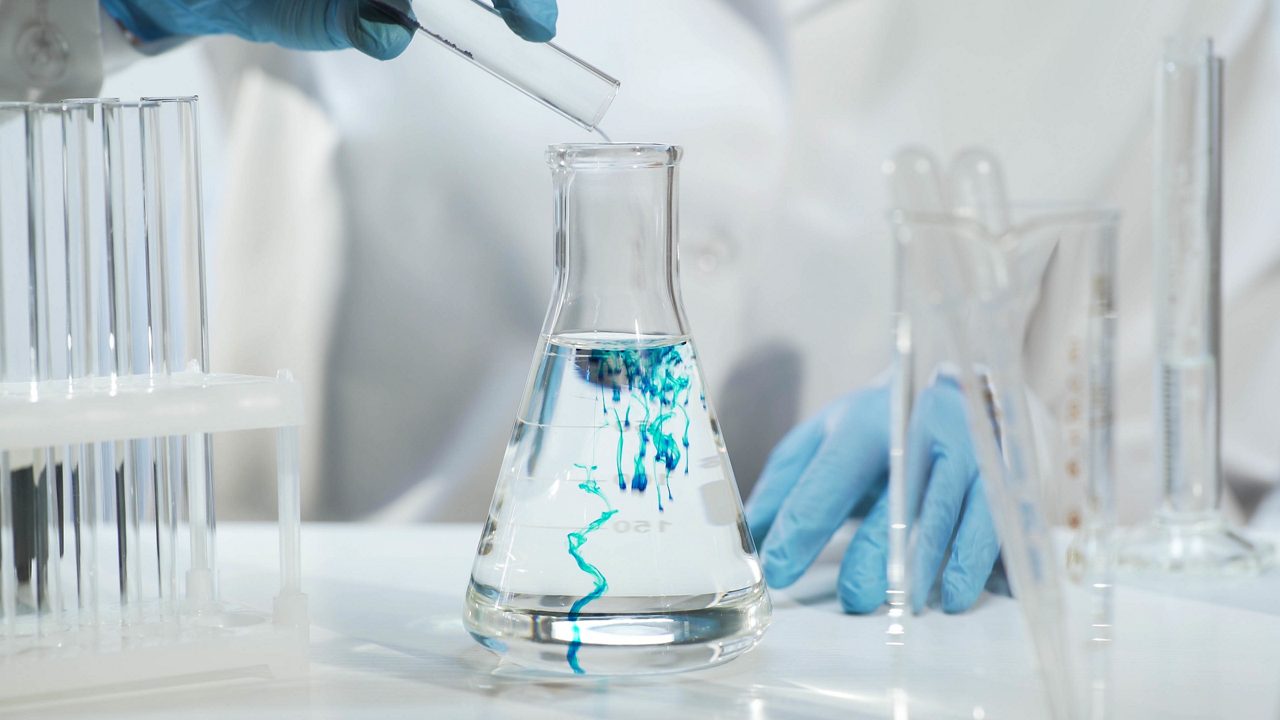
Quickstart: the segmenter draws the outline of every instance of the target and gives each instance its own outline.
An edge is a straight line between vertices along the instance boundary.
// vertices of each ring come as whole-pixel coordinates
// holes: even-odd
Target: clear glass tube
[[[519,664],[575,674],[636,674],[694,669],[729,660],[756,645],[771,615],[769,599],[682,307],[678,275],[676,169],[681,150],[669,146],[589,145],[552,147],[548,157],[555,181],[555,287],[475,561],[466,603],[465,625],[480,643]]]
[[[15,392],[31,379],[27,368],[29,343],[25,336],[29,323],[26,312],[28,265],[26,257],[30,212],[27,137],[27,105],[20,103],[0,103],[0,380],[3,384],[3,393]],[[15,522],[21,511],[15,507],[15,486],[24,476],[14,471],[29,464],[29,454],[6,452],[0,450],[0,616],[7,649],[11,651],[17,638],[18,572],[20,562],[29,562],[29,558],[22,558],[18,546],[28,544],[21,539]]]
[[[105,368],[106,353],[103,345],[105,313],[102,302],[106,289],[105,277],[106,265],[101,239],[105,233],[106,178],[101,105],[93,100],[66,101],[61,112],[62,123],[67,273],[69,376],[73,382],[99,376]],[[114,496],[114,471],[113,444],[88,444],[73,448],[80,471],[71,475],[76,503],[75,541],[77,546],[78,602],[84,621],[96,624],[101,621],[102,577],[107,574],[100,565],[99,547],[116,538],[104,532],[104,501]]]
[[[156,272],[155,297],[162,318],[160,364],[163,372],[208,371],[208,332],[204,282],[205,256],[202,220],[203,214],[197,117],[197,97],[142,98],[143,131],[147,142],[145,150],[149,161],[145,169],[153,175],[145,182],[153,202],[149,216],[154,243],[153,266]]]
[[[888,488],[888,545],[886,575],[886,602],[889,620],[886,643],[894,647],[903,647],[911,609],[911,592],[908,576],[912,544],[911,521],[914,510],[910,505],[906,480],[906,453],[909,418],[916,391],[915,358],[920,352],[914,347],[921,332],[914,329],[913,321],[920,313],[911,311],[915,290],[910,280],[912,265],[908,264],[907,244],[898,243],[894,257],[894,286],[892,320],[894,329],[890,382],[890,480]],[[900,210],[940,214],[947,208],[947,196],[943,187],[941,165],[931,151],[918,145],[899,149],[882,167],[894,204]],[[900,653],[895,656],[895,675],[900,677],[906,669]]]
[[[163,374],[208,372],[208,339],[202,197],[196,97],[142,98],[142,131],[145,141],[144,185],[150,204],[147,211],[150,265],[153,274],[152,305],[160,317],[159,366]],[[186,599],[201,605],[213,602],[215,595],[215,540],[211,438],[207,435],[167,438],[165,452],[173,481],[167,509],[176,523],[185,518],[191,562],[185,578]]]
[[[27,110],[27,129],[29,225],[28,249],[31,374],[33,398],[39,395],[39,382],[69,379],[65,292],[64,214],[61,199],[63,184],[61,105],[55,104],[31,104]],[[35,450],[30,479],[32,486],[27,507],[17,509],[32,519],[33,532],[31,574],[34,596],[40,612],[37,616],[37,636],[61,631],[65,620],[63,550],[64,515],[59,511],[63,480],[79,470],[61,463],[71,455],[66,447],[48,447]]]
[[[596,130],[619,90],[619,81],[553,44],[525,41],[512,33],[493,8],[478,0],[446,0],[420,3],[415,6],[416,19],[406,15],[387,3],[372,0],[367,3],[391,21],[421,33],[449,50],[587,130]]]
[[[1218,444],[1218,352],[1217,281],[1220,258],[1220,190],[1216,173],[1218,145],[1215,90],[1220,64],[1207,40],[1191,44],[1171,40],[1167,45],[1157,96],[1158,110],[1157,197],[1155,239],[1157,346],[1160,362],[1160,407],[1163,452],[1159,454],[1160,474],[1165,480],[1167,512],[1192,515],[1216,511],[1221,496]]]
[[[106,239],[109,365],[109,375],[114,383],[121,377],[150,372],[148,289],[149,277],[146,271],[146,213],[144,208],[143,177],[142,103],[107,100],[102,102],[108,196]],[[145,509],[154,493],[151,479],[155,446],[154,440],[140,439],[116,443],[116,507],[118,528],[120,592],[125,620],[135,623],[143,621],[142,602],[151,573],[144,574],[156,552],[154,547],[147,548],[154,535],[142,531]]]
[[[104,104],[109,180],[111,191],[109,240],[115,286],[113,324],[117,371],[122,375],[158,375],[163,367],[161,321],[156,300],[159,294],[150,228],[156,200],[148,181],[152,176],[143,124],[144,112],[153,102],[108,102]],[[162,439],[141,439],[122,443],[122,484],[118,505],[125,528],[125,553],[122,564],[124,574],[123,591],[126,615],[133,623],[151,619],[151,609],[144,607],[143,599],[159,596],[172,612],[174,578],[171,523],[168,499],[170,480],[166,442]]]
[[[1204,574],[1258,572],[1272,561],[1272,547],[1246,539],[1227,524],[1220,511],[1223,482],[1220,452],[1220,366],[1222,159],[1222,64],[1209,39],[1168,39],[1156,79],[1156,180],[1154,210],[1154,257],[1157,369],[1158,474],[1164,487],[1164,502],[1152,525],[1134,531],[1126,540],[1120,556],[1121,565],[1131,569]]]
[[[138,102],[102,101],[108,195],[105,258],[111,376],[148,375],[158,380],[184,376],[197,383],[208,366],[201,193],[195,98],[145,98]],[[159,594],[162,614],[175,618],[183,606],[205,607],[216,601],[215,538],[210,438],[202,435],[135,440],[117,444],[118,468],[115,499],[120,523],[121,591],[131,618],[138,620],[137,600]],[[154,521],[154,532],[142,528]]]

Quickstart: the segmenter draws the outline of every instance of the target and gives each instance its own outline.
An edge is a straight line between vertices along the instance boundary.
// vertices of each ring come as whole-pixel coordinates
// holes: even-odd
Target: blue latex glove
[[[309,50],[335,50],[353,47],[374,58],[385,60],[398,56],[411,42],[412,32],[396,24],[376,21],[361,12],[364,0],[101,0],[102,7],[136,37],[147,42],[178,36],[232,34],[249,40],[274,43],[289,48]],[[528,40],[545,41],[554,37],[557,12],[555,0],[498,0],[496,8],[513,31]],[[387,0],[391,4],[406,12],[411,12],[409,0]]]
[[[887,588],[888,515],[889,388],[881,386],[859,390],[833,403],[813,418],[793,429],[772,453],[746,509],[747,522],[761,553],[767,583],[776,588],[793,584],[814,561],[838,528],[860,507],[871,506],[843,557],[837,591],[846,612],[871,613],[884,602]],[[955,382],[943,379],[921,392],[912,415],[907,452],[909,504],[919,503],[916,552],[912,565],[913,608],[921,610],[941,570],[941,606],[945,612],[961,612],[977,601],[996,563],[999,547],[966,424],[964,397]],[[955,538],[949,560],[944,556],[954,531]]]
[[[537,42],[545,42],[553,39],[556,33],[556,24],[558,17],[558,8],[555,0],[493,0],[493,5],[513,32],[526,40]]]

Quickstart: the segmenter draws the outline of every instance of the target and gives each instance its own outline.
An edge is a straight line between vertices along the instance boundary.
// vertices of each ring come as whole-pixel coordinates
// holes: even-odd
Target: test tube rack
[[[0,103],[0,709],[64,698],[244,676],[290,676],[306,671],[309,640],[307,600],[301,589],[298,429],[303,417],[303,392],[286,371],[273,378],[211,373],[208,368],[208,337],[196,98],[145,99],[135,102],[96,99],[44,104]],[[214,500],[213,434],[249,430],[276,433],[280,582],[271,610],[241,606],[220,595]]]
[[[270,378],[189,372],[156,379],[143,376],[4,385],[0,401],[0,474],[11,479],[0,500],[5,532],[0,550],[3,640],[0,646],[0,711],[5,701],[54,698],[70,691],[103,690],[171,680],[198,681],[202,675],[224,679],[237,673],[291,676],[306,669],[308,616],[299,573],[298,430],[302,415],[301,389],[286,373]],[[240,430],[275,430],[277,439],[281,581],[272,614],[239,607],[218,597],[216,563],[201,562],[214,557],[215,521],[202,489],[208,434]],[[150,517],[122,506],[149,493],[139,483],[151,484]],[[147,467],[141,473],[121,462],[112,473],[109,458],[128,458],[135,451]],[[180,457],[184,468],[156,468],[154,461],[167,453]],[[43,468],[38,479],[17,467]],[[29,493],[24,503],[19,487],[25,483]],[[20,576],[19,559],[28,569]],[[116,496],[111,485],[125,489]]]

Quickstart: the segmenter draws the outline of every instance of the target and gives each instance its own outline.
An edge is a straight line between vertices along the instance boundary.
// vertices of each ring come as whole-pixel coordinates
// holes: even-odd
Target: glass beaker
[[[518,664],[574,674],[635,674],[689,670],[723,662],[754,647],[769,622],[771,607],[734,479],[683,311],[678,278],[677,233],[677,168],[682,150],[664,145],[594,144],[553,146],[547,151],[555,186],[555,287],[476,557],[465,606],[465,626],[481,644]]]
[[[945,608],[949,578],[940,570],[953,532],[956,553],[984,550],[976,514],[988,512],[1000,538],[1003,563],[1035,647],[1052,717],[1079,717],[1078,708],[1105,709],[1112,609],[1110,540],[1113,526],[1112,379],[1114,365],[1116,212],[1084,206],[1016,207],[1011,227],[998,233],[955,213],[894,212],[898,276],[890,498],[891,643],[911,645],[908,608],[922,609],[931,594],[940,594]],[[961,504],[938,483],[939,469],[976,477],[962,501],[970,507],[957,527]],[[1064,555],[1054,541],[1054,526],[1077,530],[1071,550]],[[967,419],[967,436],[954,425]],[[986,508],[973,506],[976,498],[986,499]]]

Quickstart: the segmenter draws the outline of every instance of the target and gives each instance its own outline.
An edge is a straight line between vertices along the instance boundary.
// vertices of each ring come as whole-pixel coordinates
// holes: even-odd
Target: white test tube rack
[[[303,419],[303,393],[286,371],[273,378],[210,373],[196,98],[145,98],[135,103],[102,98],[46,104],[0,103],[0,714],[18,705],[122,689],[132,690],[249,675],[289,676],[306,670],[309,640],[308,611],[300,576],[300,495],[298,428]],[[273,609],[257,611],[232,604],[219,594],[211,435],[245,429],[276,433],[280,574]]]
[[[0,629],[0,712],[8,702],[58,697],[70,693],[199,681],[203,678],[223,680],[238,675],[287,677],[306,671],[309,639],[307,601],[301,590],[298,430],[303,414],[302,391],[285,371],[275,378],[181,372],[164,378],[120,377],[114,385],[106,378],[28,384],[6,384],[0,397],[0,449],[11,459],[32,448],[71,447],[165,437],[197,439],[206,434],[247,430],[276,432],[280,579],[273,612],[257,612],[223,602],[215,596],[217,567],[208,569],[208,580],[192,561],[171,582],[141,583],[136,596],[123,603],[115,577],[107,573],[91,578],[92,588],[77,582],[75,565],[103,564],[111,558],[89,558],[89,542],[81,542],[79,555],[72,558],[68,541],[59,560],[48,564],[61,577],[48,579],[51,589],[37,609],[27,584],[14,582],[11,533],[4,542],[5,581],[0,585],[5,611]],[[189,514],[184,533],[212,535],[213,517],[194,522]],[[84,522],[77,530],[81,537],[106,529]],[[143,530],[162,532],[154,519]],[[163,573],[154,563],[141,562],[143,567]],[[177,587],[176,597],[166,596],[167,586]]]

